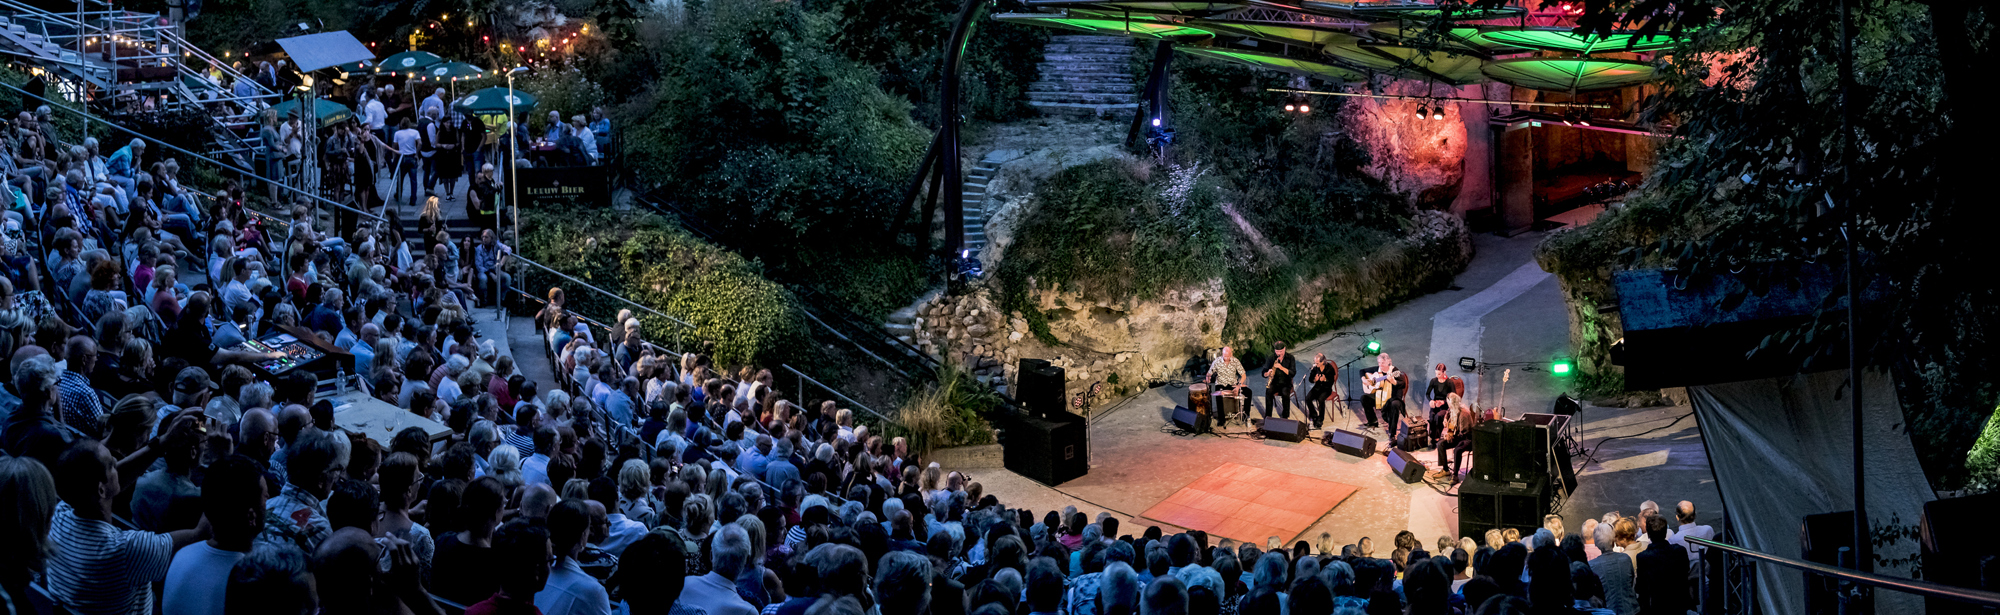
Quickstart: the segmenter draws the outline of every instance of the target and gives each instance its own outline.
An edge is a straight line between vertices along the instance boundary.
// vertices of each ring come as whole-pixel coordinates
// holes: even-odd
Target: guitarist
[[[1409,385],[1407,376],[1401,373],[1388,353],[1377,354],[1377,367],[1364,369],[1361,375],[1363,384],[1366,428],[1379,428],[1381,424],[1378,418],[1396,420],[1399,427],[1405,406],[1403,399]]]
[[[1480,415],[1474,412],[1457,393],[1450,393],[1447,397],[1445,411],[1440,413],[1445,417],[1445,425],[1442,437],[1438,440],[1437,449],[1439,469],[1431,473],[1435,476],[1449,475],[1456,482],[1463,455],[1472,446],[1472,430],[1480,421]]]
[[[1273,345],[1274,356],[1270,365],[1263,374],[1267,379],[1264,414],[1266,419],[1274,417],[1289,419],[1297,364],[1295,358],[1288,354],[1285,342],[1279,341]],[[1280,402],[1283,406],[1283,411],[1278,411]]]
[[[1457,393],[1455,386],[1449,377],[1444,363],[1436,364],[1433,380],[1427,382],[1426,393],[1430,403],[1424,414],[1429,422],[1430,434],[1442,434],[1444,423],[1448,422],[1448,414],[1454,407],[1448,403],[1448,398]]]

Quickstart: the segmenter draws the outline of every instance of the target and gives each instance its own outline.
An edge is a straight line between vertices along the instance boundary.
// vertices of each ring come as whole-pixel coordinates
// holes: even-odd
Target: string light
[[[1299,105],[1299,113],[1310,113],[1311,107],[1307,105]]]
[[[1288,103],[1285,107],[1285,112],[1292,112],[1296,110],[1296,106]]]

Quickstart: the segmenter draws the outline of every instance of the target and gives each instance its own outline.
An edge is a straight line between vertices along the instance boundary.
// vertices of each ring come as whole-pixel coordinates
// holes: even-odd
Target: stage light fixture
[[[1310,113],[1310,107],[1305,105],[1299,105],[1299,112],[1303,114],[1306,113]]]
[[[1459,367],[1464,371],[1469,372],[1475,371],[1477,367],[1477,360],[1471,357],[1461,357],[1458,362]]]
[[[1446,118],[1442,111],[1441,107],[1433,109],[1433,115],[1431,119],[1436,120],[1442,120]]]
[[[1160,127],[1163,121],[1159,118],[1153,118],[1151,121],[1151,125],[1155,127]]]
[[[1418,119],[1425,119],[1429,116],[1428,110],[1426,107],[1420,105],[1416,113]]]
[[[1575,371],[1575,365],[1574,360],[1567,357],[1558,357],[1551,363],[1551,371],[1555,376],[1564,377],[1573,375]]]
[[[1380,354],[1382,351],[1382,344],[1379,340],[1369,339],[1362,347],[1362,351],[1370,355]]]
[[[1285,107],[1285,112],[1293,112],[1296,110],[1296,106],[1288,103]]]

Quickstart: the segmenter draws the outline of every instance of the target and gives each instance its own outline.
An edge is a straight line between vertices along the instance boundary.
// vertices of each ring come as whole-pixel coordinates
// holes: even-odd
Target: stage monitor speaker
[[[1207,433],[1210,429],[1210,420],[1208,416],[1183,406],[1175,406],[1173,413],[1173,422],[1178,429],[1195,434]]]
[[[1407,484],[1413,484],[1422,480],[1425,467],[1417,458],[1408,452],[1400,449],[1392,449],[1387,457],[1387,462],[1392,471]]]
[[[1549,511],[1550,500],[1546,481],[1527,487],[1522,487],[1508,483],[1469,478],[1459,485],[1459,536],[1482,536],[1487,530],[1514,528],[1528,535],[1542,526],[1542,519]]]
[[[1018,364],[1016,400],[1036,415],[1046,416],[1058,412],[1065,412],[1064,401],[1066,382],[1066,371],[1045,361],[1030,359],[1021,359]]]
[[[1472,450],[1473,456],[1471,478],[1493,482],[1501,481],[1502,477],[1500,470],[1502,463],[1501,435],[1503,423],[1495,421],[1487,421],[1477,425],[1472,433]]]
[[[1577,477],[1570,454],[1574,434],[1570,426],[1574,420],[1573,416],[1556,413],[1530,413],[1522,415],[1520,422],[1528,423],[1544,433],[1535,436],[1535,441],[1545,443],[1542,456],[1546,458],[1553,452],[1553,458],[1544,462],[1556,464],[1552,478],[1559,481],[1560,489],[1566,494],[1574,492],[1577,486]],[[1559,399],[1558,406],[1562,405]]]
[[[1259,433],[1267,438],[1291,442],[1299,442],[1306,439],[1309,431],[1309,425],[1303,422],[1288,419],[1266,418],[1259,427]]]
[[[1991,512],[2000,506],[2000,492],[1932,501],[1924,505],[1923,515],[1919,524],[1921,562],[1926,580],[1950,586],[1977,589],[1988,589],[1981,586],[1981,562],[1992,556],[2000,556],[2000,545],[1991,541],[1958,539],[1962,537],[1977,535],[1990,524]],[[1987,612],[1983,607],[1942,598],[1926,598],[1927,615],[1968,615]]]
[[[1009,470],[1046,485],[1054,486],[1082,476],[1088,472],[1088,435],[1084,418],[1058,409],[1044,418],[1012,412],[1001,418],[1002,432],[1003,464]]]
[[[1500,479],[1508,482],[1519,483],[1547,482],[1550,475],[1548,462],[1549,432],[1540,426],[1523,421],[1501,423],[1500,449],[1498,454]]]
[[[1339,452],[1358,457],[1366,458],[1372,455],[1377,447],[1375,439],[1365,434],[1341,429],[1335,429],[1324,434],[1325,443]]]

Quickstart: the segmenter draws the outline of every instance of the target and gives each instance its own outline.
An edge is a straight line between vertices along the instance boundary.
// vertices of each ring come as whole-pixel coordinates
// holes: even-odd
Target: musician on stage
[[[1248,400],[1247,373],[1241,362],[1233,356],[1233,349],[1226,346],[1221,349],[1220,357],[1212,362],[1204,379],[1213,386],[1212,395],[1235,395]],[[1219,415],[1223,407],[1218,400],[1216,405],[1220,422],[1226,422],[1228,417]]]
[[[1325,353],[1317,353],[1314,358],[1313,365],[1307,376],[1307,381],[1310,386],[1305,399],[1306,405],[1305,412],[1313,424],[1313,429],[1322,429],[1324,420],[1327,416],[1327,403],[1334,400],[1335,385],[1338,381],[1337,365],[1326,358]]]
[[[1426,393],[1429,400],[1428,408],[1425,412],[1429,425],[1431,434],[1441,434],[1453,406],[1446,400],[1457,393],[1456,388],[1447,373],[1447,369],[1444,363],[1436,364],[1433,379],[1427,382]]]
[[[1405,406],[1404,399],[1409,385],[1407,376],[1396,368],[1388,352],[1377,355],[1377,366],[1364,369],[1361,375],[1364,389],[1364,408],[1367,428],[1379,428],[1378,409],[1381,418],[1396,421],[1398,432],[1401,428],[1401,419]]]
[[[1456,483],[1464,452],[1472,447],[1472,431],[1482,419],[1457,393],[1452,393],[1447,396],[1446,411],[1439,413],[1446,417],[1443,435],[1439,440],[1437,445],[1438,463],[1439,469],[1430,473],[1436,477],[1448,476]]]
[[[1267,380],[1264,414],[1266,419],[1275,417],[1289,419],[1292,405],[1293,384],[1296,373],[1296,360],[1288,353],[1285,342],[1279,341],[1273,345],[1274,355],[1271,363],[1263,373]],[[1279,411],[1279,404],[1283,404],[1283,410]]]

